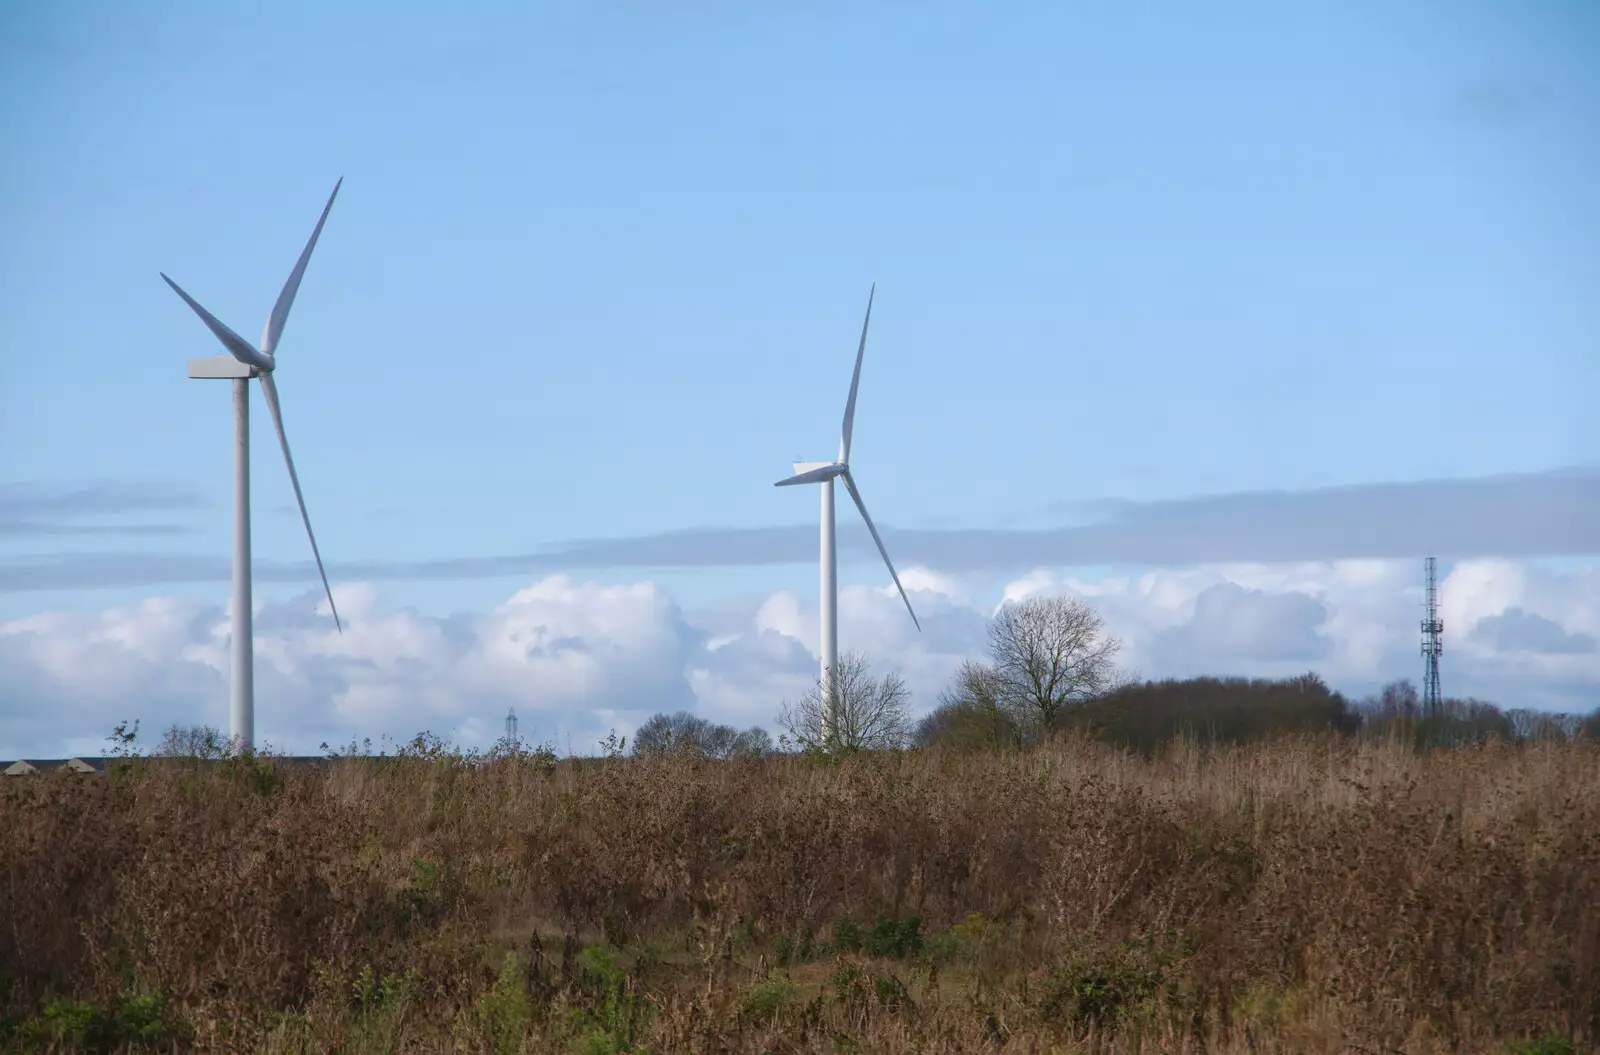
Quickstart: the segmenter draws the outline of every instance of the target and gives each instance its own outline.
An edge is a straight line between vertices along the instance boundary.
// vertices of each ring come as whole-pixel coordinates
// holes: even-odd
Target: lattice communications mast
[[[1421,650],[1424,660],[1423,712],[1426,717],[1434,717],[1442,713],[1442,695],[1440,686],[1439,657],[1442,652],[1441,637],[1444,623],[1439,619],[1436,577],[1436,561],[1434,557],[1427,557],[1425,563],[1426,585],[1426,618],[1421,622],[1422,638]]]

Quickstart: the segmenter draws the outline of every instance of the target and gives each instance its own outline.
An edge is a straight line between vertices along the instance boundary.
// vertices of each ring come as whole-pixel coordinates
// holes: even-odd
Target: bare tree
[[[774,749],[774,742],[769,732],[760,726],[754,726],[738,734],[736,745],[735,754],[755,756],[764,756],[772,753]]]
[[[842,655],[824,694],[821,679],[795,704],[784,703],[778,722],[800,748],[831,750],[894,749],[904,747],[910,736],[909,706],[910,694],[901,675],[892,671],[879,678],[872,676],[867,658],[857,651]]]
[[[759,726],[741,731],[727,725],[716,724],[686,711],[680,711],[673,714],[659,713],[650,718],[637,729],[633,737],[634,753],[639,754],[678,752],[700,754],[715,758],[768,754],[772,748],[771,736]]]
[[[1055,727],[1064,713],[1109,691],[1117,684],[1116,658],[1121,648],[1120,640],[1107,633],[1102,618],[1084,601],[1062,597],[1036,597],[1005,604],[989,624],[988,637],[996,696],[1024,727],[1039,732]]]
[[[1384,685],[1379,696],[1378,705],[1383,716],[1389,718],[1417,718],[1421,714],[1420,696],[1416,687],[1409,679],[1402,679]]]
[[[638,754],[661,753],[692,749],[698,750],[704,726],[708,723],[687,711],[679,711],[673,714],[659,713],[652,716],[636,729],[632,738],[634,752]]]
[[[229,740],[218,730],[210,725],[185,727],[174,724],[168,728],[163,738],[151,753],[156,756],[187,757],[211,759],[223,758],[231,753]]]
[[[1421,698],[1416,686],[1407,678],[1386,683],[1377,695],[1369,696],[1356,703],[1356,709],[1361,717],[1363,734],[1370,738],[1384,738],[1396,735],[1411,736],[1415,725],[1421,718]]]
[[[995,747],[1018,746],[1022,743],[1022,730],[1004,702],[1004,686],[994,666],[968,659],[963,662],[950,686],[941,693],[938,707],[918,724],[913,740],[922,747],[942,743],[964,747]]]

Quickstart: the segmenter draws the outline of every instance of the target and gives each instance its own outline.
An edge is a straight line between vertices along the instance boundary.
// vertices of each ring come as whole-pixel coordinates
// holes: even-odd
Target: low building
[[[31,759],[0,762],[0,771],[6,776],[23,776],[58,771],[63,771],[88,775],[105,775],[108,759],[101,757],[74,757],[65,759]]]

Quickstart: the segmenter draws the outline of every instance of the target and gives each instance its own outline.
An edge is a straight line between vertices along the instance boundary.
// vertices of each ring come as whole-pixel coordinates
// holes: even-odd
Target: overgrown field
[[[106,778],[47,776],[0,781],[0,1035],[11,1049],[328,1051],[827,1052],[1103,1051],[1283,1052],[1592,1051],[1600,1040],[1600,745],[1585,742],[1431,752],[1333,737],[1210,750],[1178,745],[1145,759],[1079,740],[1011,754],[890,753],[842,758],[784,756],[716,761],[693,757],[337,760],[325,769],[261,759],[138,761]]]

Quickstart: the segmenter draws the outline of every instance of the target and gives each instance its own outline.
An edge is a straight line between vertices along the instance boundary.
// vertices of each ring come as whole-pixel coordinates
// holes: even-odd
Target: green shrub
[[[913,915],[897,919],[884,918],[880,913],[872,930],[866,936],[864,945],[867,954],[875,957],[904,959],[914,957],[922,950],[921,918]]]
[[[1512,1044],[1509,1048],[1513,1055],[1578,1055],[1578,1048],[1569,1040],[1557,1037],[1546,1037]]]
[[[592,1006],[579,1011],[574,1021],[580,1030],[575,1049],[580,1055],[614,1055],[637,1050],[638,1039],[647,1023],[649,1010],[612,951],[599,947],[585,947],[579,957],[583,989]]]
[[[744,1012],[749,1015],[764,1018],[772,1018],[793,1005],[797,1001],[799,990],[795,984],[781,975],[773,974],[763,979],[745,993],[742,1003]]]
[[[892,975],[874,977],[874,991],[879,1005],[891,1011],[898,1011],[911,1005],[910,993],[903,981]]]
[[[798,938],[785,934],[778,935],[774,942],[774,956],[778,966],[785,966],[810,960],[815,952],[815,934],[813,924],[807,920],[801,927]]]
[[[508,952],[496,981],[489,991],[480,996],[474,1007],[474,1016],[480,1035],[496,1055],[512,1055],[520,1050],[533,1017],[524,972],[515,952]]]
[[[134,1045],[170,1045],[182,1039],[185,1033],[167,1013],[164,1000],[158,995],[126,995],[115,1004],[104,1007],[91,1000],[56,1000],[46,1004],[35,1018],[23,1022],[17,1029],[18,1038],[31,1047],[66,1045],[79,1053],[106,1053]]]
[[[1041,1009],[1045,1016],[1074,1027],[1105,1026],[1150,1010],[1162,985],[1161,969],[1123,947],[1101,956],[1086,956],[1073,959],[1052,969],[1046,977]]]
[[[831,940],[829,944],[831,951],[838,953],[858,951],[861,947],[863,936],[860,929],[854,922],[847,918],[842,918],[835,923]]]

